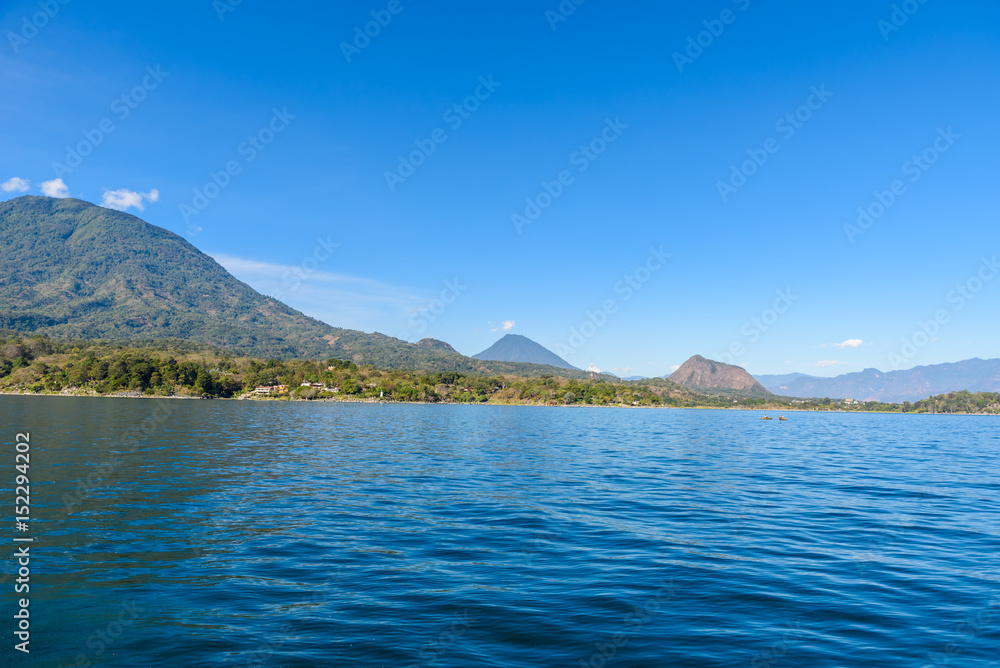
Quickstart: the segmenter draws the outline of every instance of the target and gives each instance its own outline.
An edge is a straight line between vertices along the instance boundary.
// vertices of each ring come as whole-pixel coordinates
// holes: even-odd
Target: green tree
[[[132,364],[129,369],[130,382],[130,386],[144,389],[150,386],[150,382],[154,369],[151,365],[144,361],[137,361]]]
[[[92,359],[85,359],[79,361],[73,365],[68,374],[68,380],[71,385],[78,386],[82,386],[88,383],[90,379],[89,369],[92,363]]]
[[[194,385],[196,389],[206,395],[213,396],[216,394],[215,384],[210,374],[203,368],[198,368]]]

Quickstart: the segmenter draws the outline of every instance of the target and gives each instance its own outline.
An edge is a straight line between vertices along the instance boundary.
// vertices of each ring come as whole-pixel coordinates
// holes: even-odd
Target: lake
[[[758,413],[738,411],[204,401],[0,396],[5,455],[0,481],[9,523],[3,534],[2,665],[59,666],[665,666],[769,668],[773,666],[1000,666],[1000,420],[987,417],[790,412],[788,422],[757,420]],[[18,432],[30,432],[30,519],[27,533],[14,525],[15,440]],[[30,599],[30,655],[13,649],[21,597]],[[30,545],[30,593],[15,594],[18,549]]]

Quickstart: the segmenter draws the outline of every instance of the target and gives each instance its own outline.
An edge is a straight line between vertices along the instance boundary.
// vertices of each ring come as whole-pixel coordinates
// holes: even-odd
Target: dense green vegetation
[[[267,395],[267,399],[383,400],[387,401],[567,405],[607,405],[740,408],[788,411],[795,409],[936,412],[1000,413],[1000,394],[959,392],[904,405],[875,403],[847,405],[831,399],[800,400],[783,397],[750,397],[731,392],[704,395],[661,378],[633,382],[580,379],[548,374],[531,378],[517,375],[386,369],[335,358],[323,360],[264,360],[234,356],[225,351],[181,341],[161,342],[142,348],[115,344],[68,341],[41,336],[25,337],[0,338],[0,391],[37,393],[120,394],[151,396],[236,397],[249,396],[257,386],[288,386]],[[302,386],[309,382],[323,387]]]
[[[238,397],[260,386],[288,385],[287,391],[275,392],[274,397],[359,399],[380,397],[388,400],[433,402],[566,403],[649,405],[691,405],[695,393],[662,381],[656,390],[632,384],[616,384],[604,380],[588,381],[545,375],[538,378],[446,372],[387,370],[334,358],[323,361],[236,358],[224,351],[202,348],[183,342],[167,343],[153,349],[129,348],[119,344],[93,344],[38,337],[0,339],[0,390],[41,393],[68,392],[105,394],[126,393],[160,396]],[[314,387],[303,387],[301,383],[314,383],[338,390],[330,393]]]
[[[931,413],[985,413],[1000,414],[1000,393],[992,392],[970,392],[965,390],[932,397],[914,403],[906,402],[901,406],[905,412]]]

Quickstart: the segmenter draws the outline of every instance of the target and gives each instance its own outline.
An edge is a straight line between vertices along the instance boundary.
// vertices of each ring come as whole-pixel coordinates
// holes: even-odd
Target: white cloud
[[[153,189],[147,193],[142,193],[125,189],[119,189],[117,190],[106,190],[103,195],[101,205],[108,208],[124,211],[131,207],[144,211],[145,206],[142,201],[155,202],[159,200],[159,193],[157,189]]]
[[[837,343],[831,344],[833,348],[839,349],[850,348],[857,348],[864,344],[864,341],[860,339],[849,339],[841,343]]]
[[[40,189],[43,195],[56,198],[65,198],[69,196],[68,188],[61,178],[57,178],[40,184]]]
[[[6,192],[25,192],[29,190],[31,184],[27,180],[17,177],[13,177],[2,184],[0,184],[0,189]]]
[[[824,361],[819,361],[815,363],[815,366],[823,368],[833,366],[840,364],[846,364],[843,362],[839,362],[835,360],[826,360]]]
[[[508,331],[514,328],[515,324],[515,320],[504,320],[499,327],[494,327],[490,330],[494,332],[503,331]]]

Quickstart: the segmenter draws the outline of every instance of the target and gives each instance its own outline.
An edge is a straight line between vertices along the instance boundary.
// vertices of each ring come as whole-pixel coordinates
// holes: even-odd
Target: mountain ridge
[[[795,372],[796,373],[776,374],[751,374],[761,385],[770,390],[773,387],[784,385],[803,377],[808,378],[823,378],[818,376]]]
[[[102,207],[79,199],[27,195],[0,202],[0,329],[72,339],[120,341],[175,339],[222,348],[235,354],[265,358],[334,358],[392,368],[532,375],[554,373],[550,367],[475,360],[458,353],[448,344],[428,339],[418,345],[380,334],[338,328],[308,316],[234,278],[220,264],[180,236],[127,213]]]
[[[966,390],[972,392],[1000,392],[1000,359],[988,359],[972,358],[962,361],[914,367],[910,369],[885,372],[871,368],[830,378],[813,377],[804,375],[792,381],[766,388],[776,394],[800,398],[825,397],[863,401],[886,401],[893,402],[916,401],[931,396]]]

